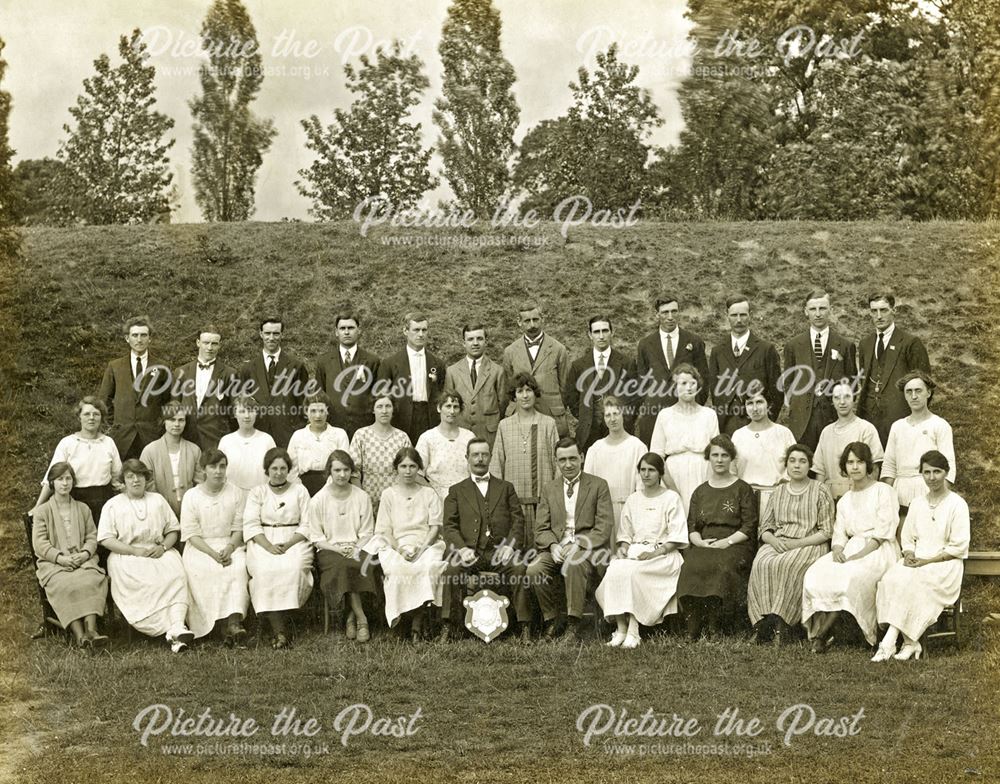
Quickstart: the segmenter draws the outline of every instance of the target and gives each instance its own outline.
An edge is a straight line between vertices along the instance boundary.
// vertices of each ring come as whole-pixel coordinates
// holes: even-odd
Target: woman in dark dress
[[[731,438],[719,434],[710,440],[704,456],[710,463],[709,480],[696,488],[691,498],[688,520],[690,547],[683,552],[684,562],[680,574],[677,593],[686,617],[688,635],[697,640],[706,624],[710,634],[719,632],[724,619],[730,619],[746,601],[748,579],[754,556],[758,515],[757,499],[751,486],[731,473],[730,467],[737,454]]]

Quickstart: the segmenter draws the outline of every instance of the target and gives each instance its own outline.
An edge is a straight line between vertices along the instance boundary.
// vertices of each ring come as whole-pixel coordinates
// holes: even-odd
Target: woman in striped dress
[[[491,474],[514,484],[525,519],[525,532],[524,541],[529,549],[534,548],[534,529],[535,513],[543,488],[556,477],[555,446],[558,440],[557,424],[553,418],[537,411],[535,406],[541,390],[534,378],[526,373],[519,373],[512,380],[512,397],[516,404],[515,413],[500,422],[494,446],[490,468]]]
[[[787,640],[792,627],[801,621],[803,577],[808,568],[829,550],[828,543],[832,535],[835,513],[832,496],[824,483],[808,478],[813,454],[807,445],[794,444],[786,450],[783,464],[790,481],[778,486],[765,506],[759,527],[760,546],[752,567],[748,589],[748,613],[755,630],[757,642],[764,642],[775,636],[780,640]]]

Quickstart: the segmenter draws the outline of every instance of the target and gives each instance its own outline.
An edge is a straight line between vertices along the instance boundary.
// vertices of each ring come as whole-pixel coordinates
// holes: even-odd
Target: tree
[[[16,196],[16,222],[21,225],[62,225],[65,217],[61,205],[65,203],[65,197],[59,192],[60,186],[68,181],[65,163],[48,157],[41,159],[29,159],[20,161],[14,170],[13,177]]]
[[[64,198],[63,208],[73,218],[96,224],[146,222],[171,208],[171,176],[167,152],[175,141],[161,139],[173,126],[173,120],[154,110],[154,67],[145,65],[148,55],[139,30],[135,28],[130,37],[121,36],[119,42],[120,65],[112,69],[108,56],[102,54],[94,63],[96,74],[83,82],[84,91],[69,110],[76,122],[75,127],[63,126],[69,137],[59,147],[58,158],[65,162],[68,180],[60,190]]]
[[[421,146],[421,124],[406,122],[412,108],[419,104],[421,93],[430,85],[418,55],[403,56],[400,41],[394,41],[390,50],[378,47],[373,61],[363,54],[359,67],[345,65],[346,87],[356,97],[348,110],[334,109],[334,123],[324,128],[316,114],[301,122],[307,136],[307,147],[319,155],[309,168],[299,172],[303,180],[296,183],[300,193],[314,201],[310,213],[320,219],[327,220],[348,217],[365,199],[376,208],[405,208],[413,206],[425,192],[438,184],[428,167],[432,151]]]
[[[8,256],[14,252],[18,244],[18,236],[9,227],[13,225],[16,211],[15,196],[15,185],[11,165],[13,151],[9,145],[9,116],[11,108],[11,98],[9,93],[2,89],[2,85],[7,63],[1,58],[5,42],[0,38],[0,254]]]
[[[544,121],[530,131],[522,142],[514,175],[514,186],[526,196],[522,208],[549,211],[567,197],[581,195],[589,198],[594,209],[619,210],[642,200],[649,193],[647,169],[651,151],[648,138],[654,128],[663,123],[657,108],[648,92],[634,84],[640,69],[618,61],[616,44],[612,44],[606,51],[597,55],[597,67],[593,74],[583,67],[578,70],[578,81],[570,84],[573,102],[567,114],[554,120]]]
[[[241,0],[214,0],[201,28],[202,46],[209,58],[199,71],[202,94],[189,102],[195,122],[193,128],[192,171],[196,200],[206,221],[236,221],[248,219],[253,212],[255,179],[263,158],[277,132],[270,120],[257,119],[248,108],[259,91],[263,81],[262,60],[254,27]]]
[[[481,217],[492,215],[499,205],[506,200],[510,175],[510,162],[515,150],[513,136],[521,114],[511,88],[516,78],[513,68],[503,55],[500,46],[501,23],[499,13],[489,0],[453,0],[444,23],[439,51],[443,65],[443,95],[435,103],[434,120],[442,132],[437,146],[444,162],[444,174],[454,192],[458,205]]]

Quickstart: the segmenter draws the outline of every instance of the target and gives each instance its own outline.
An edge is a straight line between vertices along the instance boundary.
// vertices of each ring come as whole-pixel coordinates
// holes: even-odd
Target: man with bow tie
[[[837,381],[846,378],[853,384],[857,374],[856,348],[853,342],[835,331],[829,326],[831,306],[830,297],[824,290],[814,290],[807,295],[804,310],[810,324],[809,329],[797,335],[784,345],[784,370],[782,387],[789,410],[788,425],[797,441],[808,446],[815,451],[823,428],[838,418],[832,403],[832,388]]]
[[[679,326],[680,307],[678,298],[671,293],[663,293],[654,302],[659,329],[641,338],[637,347],[635,375],[642,393],[636,413],[635,434],[644,444],[650,444],[657,416],[661,410],[677,402],[671,373],[676,366],[687,363],[695,367],[705,380],[709,378],[705,342],[697,335]],[[697,402],[704,406],[708,397],[707,386],[698,391]]]
[[[232,412],[232,400],[237,391],[236,370],[217,359],[221,344],[221,331],[211,323],[201,329],[196,340],[197,359],[183,365],[174,372],[173,396],[180,400],[187,414],[183,437],[199,446],[203,453],[216,448],[220,439],[236,427]]]
[[[462,334],[466,356],[447,368],[444,389],[444,393],[453,392],[459,394],[464,402],[464,409],[455,421],[458,425],[474,432],[478,438],[485,439],[493,449],[502,409],[506,407],[509,395],[507,378],[502,366],[492,361],[485,353],[487,342],[486,329],[481,323],[463,325]]]
[[[466,452],[470,476],[450,488],[444,502],[442,535],[448,546],[446,586],[450,593],[451,628],[446,627],[446,637],[461,630],[465,610],[462,603],[470,575],[486,572],[500,573],[500,592],[510,597],[523,642],[530,639],[531,608],[524,580],[526,568],[518,552],[523,548],[524,522],[519,499],[512,483],[489,474],[491,451],[486,439],[476,438],[467,443]]]
[[[569,377],[569,354],[564,345],[544,332],[542,311],[535,302],[525,302],[519,307],[518,325],[524,334],[505,348],[503,359],[504,372],[509,380],[521,373],[526,373],[534,377],[541,392],[535,406],[538,411],[555,419],[559,436],[564,437],[570,433],[570,423],[562,397],[562,393]],[[514,410],[515,404],[512,400],[505,411],[508,417]]]
[[[309,375],[304,363],[281,345],[283,334],[283,320],[279,317],[268,317],[261,320],[259,327],[262,349],[240,368],[239,377],[248,394],[255,398],[259,405],[259,414],[256,425],[258,429],[271,435],[277,447],[286,448],[293,432],[305,425],[304,400],[309,391]]]
[[[585,632],[582,620],[587,594],[596,573],[607,565],[609,538],[612,530],[613,512],[610,490],[605,480],[582,471],[582,456],[575,439],[567,437],[559,440],[554,451],[562,481],[550,481],[543,490],[537,510],[535,524],[535,548],[539,554],[527,569],[528,582],[532,585],[542,611],[545,639],[553,639],[560,634],[560,617],[564,608],[568,625],[573,625],[577,639],[584,637]]]
[[[440,420],[437,405],[444,383],[445,370],[440,358],[425,349],[428,339],[429,322],[427,316],[421,313],[412,312],[404,315],[404,335],[406,344],[402,350],[382,360],[379,365],[377,382],[373,393],[377,397],[384,393],[392,397],[394,407],[392,425],[405,432],[415,444],[422,433],[438,425]]]
[[[577,420],[575,438],[580,449],[583,453],[594,443],[609,433],[604,421],[602,401],[606,393],[625,399],[629,398],[620,386],[629,378],[630,361],[611,346],[613,328],[609,317],[605,315],[596,315],[589,320],[589,336],[593,349],[572,362],[563,396],[567,409]],[[631,430],[631,417],[626,417],[625,428]]]
[[[361,320],[355,312],[343,311],[335,317],[335,327],[338,346],[317,360],[315,377],[316,385],[331,399],[330,423],[345,430],[351,439],[357,429],[374,423],[371,389],[378,372],[379,357],[357,345],[361,330]]]
[[[778,352],[773,344],[758,337],[750,331],[751,309],[748,297],[738,294],[727,299],[726,304],[730,335],[715,345],[708,362],[709,389],[719,420],[720,433],[731,435],[739,428],[749,423],[745,410],[745,397],[752,387],[760,385],[768,402],[768,412],[772,421],[777,421],[783,402],[783,395],[779,387],[781,368]]]
[[[926,349],[918,337],[895,325],[895,296],[888,292],[874,292],[868,298],[869,312],[876,330],[861,340],[859,351],[859,359],[862,384],[859,399],[859,415],[875,425],[883,445],[887,444],[889,431],[893,422],[910,414],[910,409],[901,390],[897,388],[897,381],[912,371],[920,369],[930,374],[930,363]]]
[[[148,351],[153,329],[148,317],[140,316],[128,320],[124,327],[124,336],[131,349],[129,355],[108,362],[97,396],[107,404],[111,426],[109,434],[115,442],[122,460],[138,458],[147,444],[157,439],[161,435],[160,416],[161,408],[170,398],[171,375],[167,367],[159,363]]]

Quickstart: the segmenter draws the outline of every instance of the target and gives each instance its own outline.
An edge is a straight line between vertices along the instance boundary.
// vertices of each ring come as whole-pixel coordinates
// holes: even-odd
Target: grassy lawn
[[[830,288],[839,328],[856,339],[870,329],[864,296],[874,286],[891,285],[898,297],[897,321],[924,337],[939,386],[932,408],[954,425],[961,492],[973,509],[973,545],[980,550],[1000,547],[1000,463],[993,453],[1000,440],[1000,318],[1000,242],[997,224],[655,223],[626,231],[572,230],[568,242],[551,226],[533,232],[545,242],[537,247],[384,246],[380,239],[404,231],[381,228],[362,238],[353,224],[286,224],[212,226],[98,227],[27,232],[21,260],[0,272],[0,434],[6,477],[0,497],[0,705],[0,780],[271,781],[284,769],[296,780],[629,781],[951,781],[996,776],[997,632],[973,622],[1000,605],[1000,590],[981,581],[966,581],[967,641],[958,655],[942,651],[925,663],[870,665],[863,647],[840,647],[820,659],[797,646],[779,650],[738,641],[688,643],[665,636],[628,654],[593,644],[522,648],[508,642],[407,646],[381,636],[364,648],[312,629],[286,654],[263,647],[234,654],[211,643],[174,659],[159,642],[120,643],[111,654],[85,658],[56,639],[26,641],[37,620],[33,576],[26,563],[19,515],[30,506],[57,439],[76,428],[71,404],[96,388],[107,360],[127,350],[117,330],[127,315],[146,311],[155,322],[154,352],[174,366],[192,357],[198,327],[211,320],[225,331],[222,359],[235,365],[255,350],[256,317],[276,310],[286,317],[286,345],[310,363],[329,346],[337,303],[351,301],[363,315],[363,344],[382,355],[401,346],[401,313],[419,307],[430,313],[434,351],[451,361],[460,355],[460,326],[473,318],[489,325],[493,357],[515,336],[516,302],[532,296],[545,304],[549,330],[576,354],[585,350],[587,317],[609,311],[617,345],[629,351],[653,325],[651,299],[661,290],[681,298],[686,324],[712,344],[726,332],[722,300],[737,289],[754,299],[754,329],[779,344],[804,327],[800,300],[816,284]],[[285,705],[319,721],[318,754],[166,755],[161,746],[202,740],[153,736],[144,748],[131,724],[139,710],[157,702],[191,714],[253,718],[263,726],[250,742],[273,743],[270,721]],[[628,752],[614,744],[679,743],[676,738],[594,738],[586,748],[575,724],[581,711],[601,702],[639,717],[646,711],[697,719],[703,728],[691,744],[721,743],[713,734],[716,714],[730,707],[765,726],[753,745],[771,743],[759,756]],[[410,738],[356,736],[344,747],[333,724],[340,710],[366,702],[378,718],[423,714]],[[785,707],[808,703],[821,718],[865,714],[851,738],[798,735],[786,747],[774,723]]]

